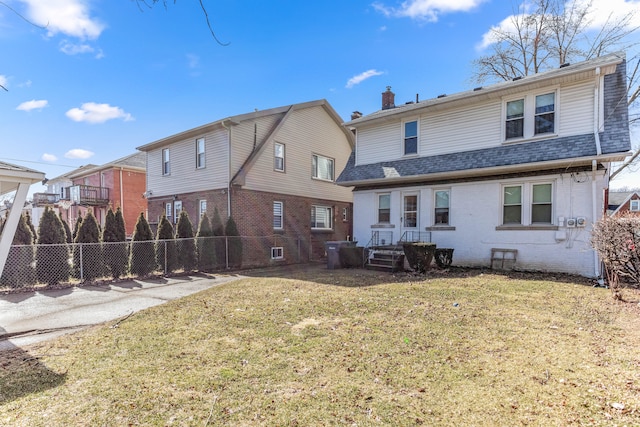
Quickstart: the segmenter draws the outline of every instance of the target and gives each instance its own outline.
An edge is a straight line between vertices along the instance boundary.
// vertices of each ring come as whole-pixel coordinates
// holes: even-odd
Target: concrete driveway
[[[43,341],[97,324],[122,318],[138,311],[198,292],[225,283],[246,277],[239,275],[219,275],[213,276],[195,275],[169,278],[162,278],[144,281],[134,280],[106,285],[91,285],[58,290],[47,290],[4,295],[0,295],[0,351],[8,350],[34,343]]]

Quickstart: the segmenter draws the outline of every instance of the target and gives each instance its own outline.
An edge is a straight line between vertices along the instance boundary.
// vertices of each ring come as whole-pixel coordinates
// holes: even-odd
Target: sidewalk
[[[0,295],[0,351],[6,350],[47,340],[97,324],[118,319],[147,308],[195,293],[225,283],[243,278],[241,275],[222,275],[210,276],[195,275],[167,278],[157,278],[144,281],[134,280],[100,286],[92,285],[56,290],[47,290],[4,295]]]

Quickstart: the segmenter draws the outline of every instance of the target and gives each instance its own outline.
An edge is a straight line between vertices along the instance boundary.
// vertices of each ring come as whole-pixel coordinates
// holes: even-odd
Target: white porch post
[[[15,195],[13,205],[3,229],[2,233],[0,233],[0,277],[3,271],[15,233],[24,204],[25,203],[30,185],[29,183],[19,183]]]

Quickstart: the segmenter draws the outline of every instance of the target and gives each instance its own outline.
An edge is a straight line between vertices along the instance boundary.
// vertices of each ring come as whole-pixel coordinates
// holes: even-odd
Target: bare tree
[[[216,35],[213,29],[208,13],[206,6],[204,4],[203,0],[198,0],[202,11],[206,20],[207,26],[212,36],[216,42],[222,46],[226,46],[230,43],[222,43]],[[166,9],[168,4],[169,0],[135,0],[139,7],[146,6],[144,7],[152,8],[160,2]],[[173,0],[174,5],[178,0]]]
[[[637,45],[629,41],[631,35],[637,32],[640,27],[634,26],[635,12],[617,18],[610,14],[597,32],[592,30],[593,5],[591,1],[567,0],[534,0],[524,3],[513,11],[512,15],[498,26],[492,28],[487,38],[490,53],[473,60],[474,81],[481,84],[487,81],[510,80],[558,67],[566,63],[591,59],[620,49],[627,50]],[[635,66],[629,67],[628,82],[628,105],[634,112],[630,112],[630,127],[640,122],[640,115],[635,107],[640,107],[640,56],[636,55],[627,61]],[[611,180],[640,157],[640,148],[620,166],[610,177]]]

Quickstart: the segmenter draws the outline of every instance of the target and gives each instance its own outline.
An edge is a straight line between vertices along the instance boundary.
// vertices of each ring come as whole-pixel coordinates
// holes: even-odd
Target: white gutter
[[[593,220],[592,223],[595,224],[598,215],[596,201],[597,203],[596,195],[597,195],[596,172],[597,174],[597,161],[594,159],[592,162],[592,216]],[[594,258],[594,277],[601,279],[600,264],[600,260],[597,251],[594,249],[592,249]]]
[[[594,134],[596,146],[597,154],[598,156],[602,154],[602,151],[599,136],[600,122],[599,124],[600,112],[600,79],[601,71],[599,66],[595,70],[595,78],[594,101]]]
[[[230,193],[231,187],[231,128],[225,125],[225,120],[223,120],[219,123],[227,130],[228,157],[227,178],[227,218],[231,217],[231,191]]]

